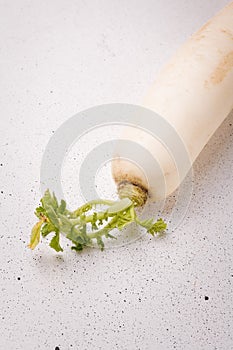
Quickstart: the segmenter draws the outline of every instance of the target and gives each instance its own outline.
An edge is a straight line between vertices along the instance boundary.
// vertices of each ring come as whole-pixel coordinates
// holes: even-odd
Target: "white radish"
[[[233,108],[233,1],[215,16],[211,19],[180,48],[162,70],[154,84],[144,99],[143,106],[153,110],[167,121],[171,125],[182,140],[190,158],[190,167],[210,138]],[[160,173],[151,174],[152,181],[148,182],[147,177],[140,168],[128,160],[123,159],[122,155],[116,150],[117,157],[112,163],[112,169],[113,177],[118,186],[118,191],[120,196],[138,197],[141,204],[149,197],[154,201],[164,198],[173,192],[180,184],[189,169],[185,169],[181,177],[177,172],[177,168],[172,157],[164,145],[146,132],[135,128],[125,127],[124,137],[131,141],[137,142],[148,150],[158,162],[163,174],[163,180]],[[165,183],[165,192],[163,189],[163,183]]]

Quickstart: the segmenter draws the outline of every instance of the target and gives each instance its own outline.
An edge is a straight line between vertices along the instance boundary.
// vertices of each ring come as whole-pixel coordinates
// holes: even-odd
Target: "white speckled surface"
[[[227,2],[222,0],[202,1],[138,0],[122,1],[110,0],[6,1],[0,0],[0,77],[1,100],[0,135],[0,209],[1,213],[0,232],[0,350],[73,350],[115,349],[126,350],[202,350],[233,350],[233,287],[233,114],[231,114],[205,148],[195,164],[194,192],[186,217],[175,233],[157,241],[146,236],[128,246],[105,251],[89,250],[78,255],[67,249],[63,254],[54,254],[44,242],[34,253],[26,249],[31,226],[34,222],[33,211],[40,197],[39,180],[40,164],[44,149],[54,130],[72,115],[86,108],[99,104],[115,102],[139,103],[141,98],[154,79],[161,65],[188,36]]]

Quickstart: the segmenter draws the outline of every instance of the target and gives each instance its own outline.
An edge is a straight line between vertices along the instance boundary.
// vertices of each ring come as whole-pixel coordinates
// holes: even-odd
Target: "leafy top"
[[[91,246],[95,241],[101,250],[104,250],[104,238],[108,238],[117,239],[110,232],[114,229],[121,230],[128,225],[134,222],[143,227],[152,235],[163,233],[166,229],[167,225],[161,218],[156,221],[149,219],[142,221],[138,218],[135,209],[135,205],[128,197],[118,201],[104,200],[94,200],[87,203],[72,212],[67,209],[64,199],[59,203],[54,193],[51,194],[49,190],[47,190],[41,200],[41,205],[34,211],[39,220],[32,229],[29,246],[32,250],[37,246],[40,241],[40,236],[45,237],[51,233],[54,233],[49,245],[57,252],[64,251],[60,245],[60,233],[64,234],[73,244],[72,249],[78,251],[82,250],[85,246]],[[96,208],[105,206],[103,211],[97,211]]]

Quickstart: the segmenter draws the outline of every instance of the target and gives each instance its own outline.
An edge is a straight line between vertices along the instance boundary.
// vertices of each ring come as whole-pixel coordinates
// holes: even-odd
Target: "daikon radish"
[[[164,143],[142,128],[134,128],[126,127],[124,135],[128,140],[140,145],[151,154],[159,166],[156,172],[146,157],[140,160],[140,167],[129,159],[124,159],[124,154],[119,147],[116,151],[117,158],[112,161],[112,173],[118,187],[119,201],[96,199],[85,204],[73,211],[68,210],[64,199],[59,203],[56,197],[47,190],[41,200],[41,204],[35,211],[38,221],[32,229],[29,247],[33,250],[40,241],[41,236],[45,237],[51,233],[55,233],[50,242],[50,246],[58,252],[63,250],[59,242],[60,232],[73,243],[72,249],[78,251],[95,243],[103,250],[104,240],[108,238],[116,238],[111,231],[115,229],[119,230],[132,223],[142,226],[151,235],[160,234],[166,230],[166,224],[161,218],[142,220],[138,217],[135,207],[143,205],[147,199],[157,200],[165,197],[174,191],[179,185],[187,173],[192,164],[211,136],[231,110],[233,106],[233,3],[231,3],[210,20],[181,47],[160,73],[156,81],[144,99],[143,104],[155,119],[155,115],[152,111],[156,112],[156,116],[160,115],[168,129],[167,135],[177,141],[182,140],[181,144],[188,156],[188,161],[179,170],[176,165],[176,160]],[[139,117],[143,118],[143,115],[135,115],[135,125]],[[146,110],[140,106],[139,111]],[[96,210],[96,206],[100,206],[100,210]]]
[[[166,120],[168,124],[172,126],[177,134],[182,140],[190,158],[190,167],[212,135],[233,108],[233,1],[200,28],[175,54],[162,70],[143,101],[144,106],[154,111]],[[143,204],[148,197],[155,201],[170,195],[179,185],[189,170],[187,166],[182,175],[178,174],[173,158],[164,145],[143,130],[126,127],[123,137],[140,144],[151,153],[158,163],[163,174],[161,178],[161,172],[146,175],[136,164],[124,159],[117,149],[116,153],[117,159],[112,162],[112,174],[118,186],[119,195],[123,197],[138,198],[139,203]],[[152,178],[148,184],[148,176]]]

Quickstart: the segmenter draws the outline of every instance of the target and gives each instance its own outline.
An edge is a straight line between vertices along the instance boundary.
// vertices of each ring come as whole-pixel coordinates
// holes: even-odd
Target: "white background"
[[[78,255],[68,249],[62,254],[53,253],[45,242],[34,252],[29,251],[27,245],[31,227],[34,221],[33,211],[41,195],[39,182],[40,164],[44,149],[54,131],[71,116],[84,109],[95,105],[114,102],[139,103],[162,65],[179,46],[210,17],[228,2],[223,0],[194,1],[110,0],[4,1],[0,0],[0,165],[0,209],[1,213],[0,234],[0,350],[17,350],[55,349],[57,345],[60,350],[87,349],[168,350],[172,349],[187,350],[228,350],[233,349],[233,330],[232,295],[233,271],[232,265],[233,197],[233,114],[229,116],[202,152],[195,164],[194,192],[186,217],[175,233],[161,240],[156,240],[145,237],[128,246],[105,251],[89,250]]]

